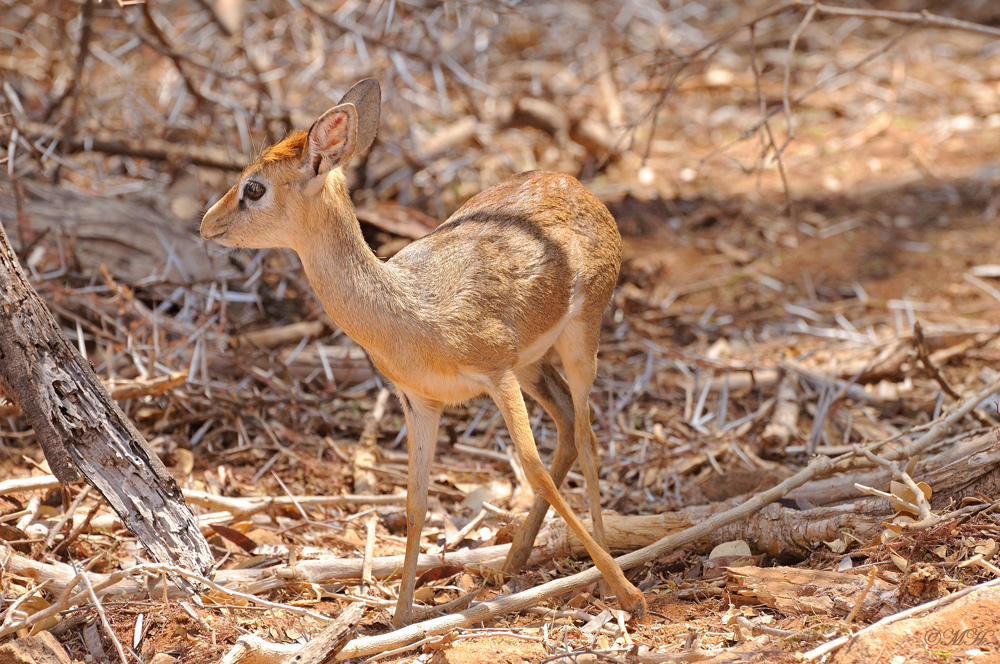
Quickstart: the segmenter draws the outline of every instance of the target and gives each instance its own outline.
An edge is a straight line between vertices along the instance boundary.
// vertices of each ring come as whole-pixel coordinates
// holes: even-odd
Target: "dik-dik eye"
[[[252,201],[256,201],[262,198],[266,191],[266,189],[264,185],[256,181],[248,181],[244,188],[244,193],[245,197]]]

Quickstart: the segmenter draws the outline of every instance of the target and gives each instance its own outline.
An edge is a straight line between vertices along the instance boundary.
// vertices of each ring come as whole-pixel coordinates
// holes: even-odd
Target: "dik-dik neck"
[[[321,213],[317,214],[309,236],[296,248],[308,277],[327,313],[345,333],[376,356],[388,357],[398,344],[398,335],[406,320],[405,293],[392,268],[379,260],[365,241],[351,203],[346,197],[346,188],[340,191],[336,183],[329,183],[321,195],[325,198]]]

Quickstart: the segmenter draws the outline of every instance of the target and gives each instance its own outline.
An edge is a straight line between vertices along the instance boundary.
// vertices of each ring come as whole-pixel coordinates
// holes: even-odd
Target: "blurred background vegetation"
[[[4,131],[19,130],[18,142],[6,142],[14,177],[41,171],[49,178],[65,178],[82,189],[114,193],[169,191],[175,211],[188,222],[230,176],[196,171],[193,163],[238,168],[262,147],[294,128],[306,127],[360,77],[375,76],[382,82],[385,100],[380,138],[356,176],[359,201],[391,198],[441,218],[471,195],[511,173],[538,167],[575,173],[605,194],[627,192],[640,196],[759,190],[774,185],[774,159],[760,159],[760,145],[748,140],[733,146],[767,109],[781,104],[786,74],[792,96],[882,47],[906,28],[890,21],[819,15],[804,26],[790,55],[787,48],[806,10],[793,7],[756,23],[752,45],[746,28],[730,36],[725,31],[776,5],[768,2],[618,0],[539,2],[394,0],[323,2],[316,0],[187,0],[176,2],[4,2],[0,4]],[[791,120],[806,143],[787,148],[788,170],[795,176],[807,162],[806,192],[817,169],[833,180],[867,180],[873,172],[841,173],[875,156],[864,131],[889,113],[895,128],[925,131],[956,116],[965,131],[996,120],[996,90],[983,90],[972,98],[953,89],[996,74],[962,61],[975,54],[995,68],[995,42],[960,31],[937,31],[935,39],[907,39],[867,65],[829,82],[795,110]],[[997,20],[996,4],[982,0],[928,3],[898,0],[884,3],[847,2],[858,9],[935,10],[977,22]],[[783,118],[775,117],[778,144],[787,133]],[[759,66],[761,94],[756,93],[752,64]],[[914,72],[914,61],[932,66]]]

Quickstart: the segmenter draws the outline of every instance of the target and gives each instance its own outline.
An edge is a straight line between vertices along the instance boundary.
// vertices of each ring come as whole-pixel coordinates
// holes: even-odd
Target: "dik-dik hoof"
[[[412,607],[404,607],[397,605],[392,620],[393,629],[399,629],[407,626],[413,622],[413,618]]]
[[[635,590],[624,597],[618,598],[619,605],[625,610],[632,614],[633,620],[640,622],[644,621],[647,614],[648,607],[642,592],[637,589],[632,589]]]

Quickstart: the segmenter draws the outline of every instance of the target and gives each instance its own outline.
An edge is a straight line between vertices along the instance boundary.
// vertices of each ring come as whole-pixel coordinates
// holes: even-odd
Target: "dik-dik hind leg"
[[[517,371],[516,375],[522,390],[539,403],[554,421],[557,431],[557,442],[550,471],[555,487],[559,488],[577,456],[576,446],[574,442],[573,403],[568,385],[555,367],[545,358],[533,364]],[[541,496],[537,496],[524,522],[518,529],[503,565],[503,571],[515,574],[524,566],[530,556],[536,537],[550,504]]]
[[[399,395],[407,428],[408,450],[408,478],[406,503],[407,523],[406,547],[396,608],[392,620],[394,627],[398,628],[411,623],[416,571],[420,549],[420,540],[426,514],[429,475],[436,443],[439,422],[443,408],[442,404],[411,397],[400,390]]]
[[[585,482],[593,522],[594,538],[605,551],[609,551],[606,539],[602,517],[598,467],[598,443],[591,424],[589,398],[596,375],[599,327],[580,320],[573,320],[556,341],[555,348],[562,360],[573,404],[575,441]]]
[[[640,619],[645,613],[645,603],[642,593],[626,579],[621,569],[608,552],[596,542],[559,492],[552,478],[545,469],[537,453],[526,408],[522,399],[520,386],[513,372],[506,372],[490,381],[489,392],[503,415],[527,477],[536,492],[554,507],[586,549],[617,597],[619,604]],[[584,420],[589,427],[589,419],[584,415]]]

